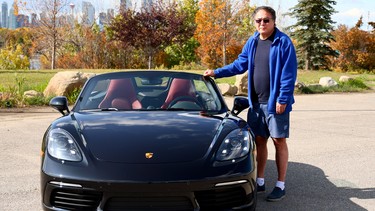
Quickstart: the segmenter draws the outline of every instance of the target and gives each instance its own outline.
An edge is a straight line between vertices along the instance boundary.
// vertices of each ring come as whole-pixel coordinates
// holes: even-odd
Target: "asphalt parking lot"
[[[258,210],[375,210],[375,93],[366,93],[362,94],[336,94],[314,95],[298,95],[291,117],[291,132],[289,142],[290,161],[287,175],[286,188],[287,195],[285,199],[279,202],[268,202],[264,200],[266,195],[258,194]],[[39,182],[40,158],[40,146],[43,134],[51,121],[60,116],[58,112],[48,107],[43,108],[21,109],[0,109],[0,211],[41,211],[41,198]],[[266,173],[267,194],[271,191],[276,180],[276,172],[274,158],[274,150],[270,140],[269,145],[269,160]],[[229,108],[233,99],[227,98]],[[240,116],[245,117],[245,111]]]

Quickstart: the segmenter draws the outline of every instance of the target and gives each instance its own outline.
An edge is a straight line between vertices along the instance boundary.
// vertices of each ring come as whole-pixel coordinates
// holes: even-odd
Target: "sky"
[[[367,22],[371,21],[375,22],[375,0],[336,0],[337,5],[333,5],[333,8],[338,12],[332,15],[332,20],[336,22],[335,26],[342,24],[346,25],[353,28],[361,16],[363,16],[363,20],[364,24],[362,27],[363,30],[371,30],[372,28],[368,26]],[[259,6],[264,5],[272,6],[277,12],[278,7],[282,11],[281,14],[290,11],[288,10],[298,4],[298,0],[251,0],[251,4]],[[287,22],[293,23],[293,20],[286,20],[286,25],[292,25]]]
[[[367,25],[367,22],[371,21],[375,22],[375,0],[336,0],[337,4],[332,7],[338,12],[332,15],[332,20],[336,22],[336,26],[342,24],[352,27],[356,24],[360,17],[363,16],[363,20],[364,24],[362,28],[364,30],[371,30],[372,28]],[[299,0],[251,0],[251,4],[259,6],[264,5],[272,6],[276,10],[278,14],[279,23],[283,26],[287,26],[293,24],[293,20],[287,17],[281,17],[280,14],[283,14],[289,11],[289,9],[297,4]],[[73,2],[76,6],[75,10],[80,10],[82,1],[88,1],[92,3],[96,9],[97,12],[101,12],[105,11],[109,8],[114,8],[115,11],[119,8],[120,0],[66,0],[64,1]],[[13,0],[0,0],[0,4],[5,1],[8,3],[8,8],[13,2]],[[19,1],[30,2],[36,0],[17,0]]]

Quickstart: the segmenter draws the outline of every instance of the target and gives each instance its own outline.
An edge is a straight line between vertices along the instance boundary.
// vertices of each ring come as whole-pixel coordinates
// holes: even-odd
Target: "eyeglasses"
[[[255,22],[257,23],[261,23],[263,20],[263,23],[269,23],[270,21],[270,19],[266,18],[264,19],[256,19]]]

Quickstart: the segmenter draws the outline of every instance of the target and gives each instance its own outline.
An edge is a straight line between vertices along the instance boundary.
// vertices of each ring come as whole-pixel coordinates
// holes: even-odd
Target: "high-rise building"
[[[29,17],[29,16],[23,14],[19,14],[16,19],[17,25],[16,23],[16,28],[24,27],[28,27],[30,26]]]
[[[144,8],[148,8],[152,6],[153,1],[151,0],[142,0],[141,3],[141,7]]]
[[[112,20],[114,17],[114,13],[115,15],[114,10],[115,9],[107,9],[107,15],[109,20]]]
[[[104,25],[108,25],[108,18],[107,13],[103,12],[100,12],[99,15],[99,25],[100,29],[103,29]]]
[[[38,25],[37,20],[37,14],[36,13],[32,13],[31,16],[31,26],[34,27]]]
[[[142,0],[141,8],[146,9],[148,12],[151,8],[153,3],[153,0]]]
[[[1,15],[1,27],[6,28],[8,28],[8,6],[7,2],[3,2],[2,4]]]
[[[82,23],[85,25],[92,25],[94,23],[95,19],[95,9],[93,5],[89,2],[83,1],[82,4]]]
[[[121,0],[120,3],[120,9],[132,9],[133,6],[132,1],[133,0]]]
[[[154,1],[155,0],[121,0],[120,3],[120,8],[123,9],[131,9],[139,11],[143,9],[149,10],[151,7]]]
[[[67,20],[69,25],[72,27],[74,26],[76,20],[75,17],[75,4],[71,3],[69,4],[70,10],[70,14],[67,15]]]
[[[9,27],[7,28],[12,29],[16,29],[17,27],[17,16],[15,14],[15,6],[16,6],[13,2],[13,4],[9,11],[9,22],[8,20]]]

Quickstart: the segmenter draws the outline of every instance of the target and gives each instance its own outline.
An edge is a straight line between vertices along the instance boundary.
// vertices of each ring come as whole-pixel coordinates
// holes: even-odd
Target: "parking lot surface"
[[[266,172],[266,194],[258,194],[258,210],[375,210],[375,93],[366,93],[362,94],[335,94],[313,95],[297,95],[294,109],[291,114],[291,128],[289,142],[289,164],[286,185],[287,197],[279,202],[265,202],[265,196],[271,191],[276,181],[276,169],[274,159],[275,155],[272,142],[269,140],[269,159]],[[62,115],[48,106],[41,108],[13,109],[0,109],[0,207],[0,211],[13,211],[24,210],[37,211],[41,210],[41,196],[39,182],[40,160],[40,151],[42,136],[51,121]],[[226,96],[227,103],[230,108],[234,99]],[[246,118],[246,111],[239,115]]]

